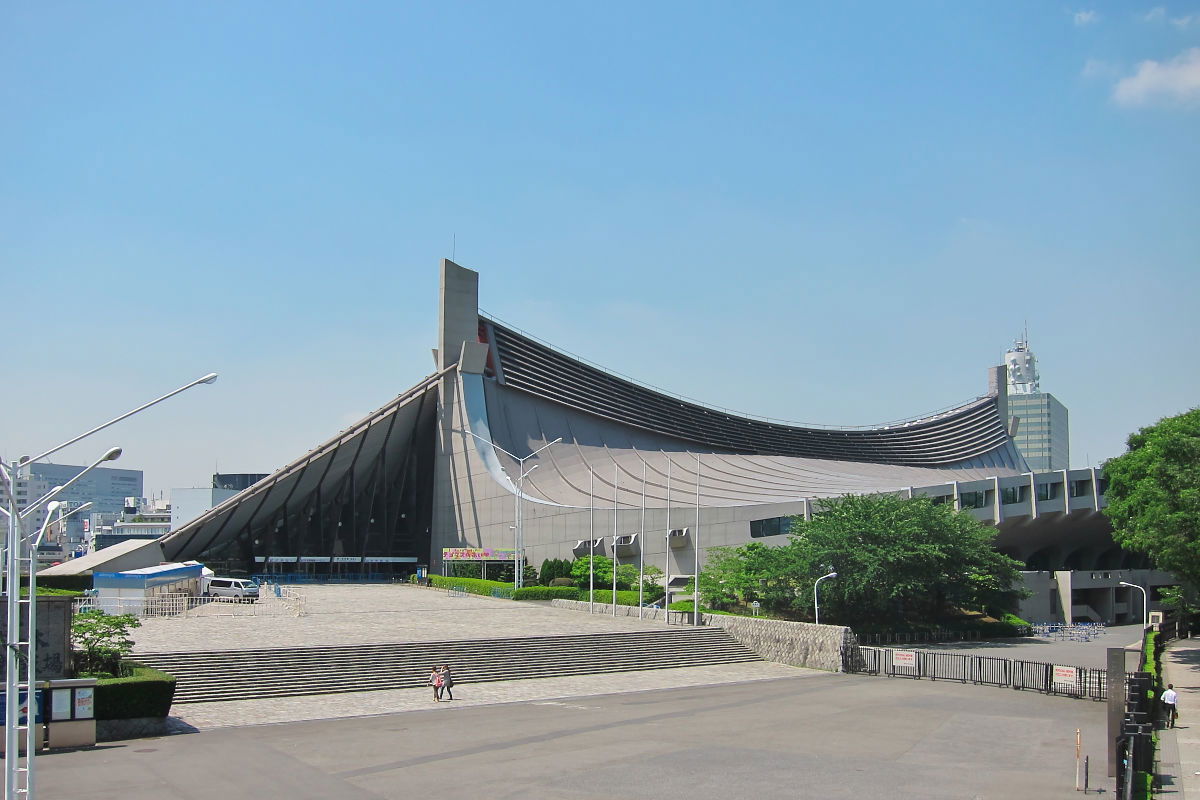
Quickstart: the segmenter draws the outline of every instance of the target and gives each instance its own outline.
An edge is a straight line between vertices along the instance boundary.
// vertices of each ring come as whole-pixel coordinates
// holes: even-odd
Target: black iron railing
[[[922,650],[850,646],[843,653],[843,667],[846,672],[902,678],[944,680],[1036,691],[1050,694],[1102,701],[1106,699],[1106,670],[1023,660]]]

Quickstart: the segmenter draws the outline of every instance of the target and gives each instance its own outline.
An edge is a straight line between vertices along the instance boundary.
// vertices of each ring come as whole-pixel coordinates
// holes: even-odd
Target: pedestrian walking
[[[1177,704],[1177,694],[1173,688],[1173,684],[1168,684],[1167,688],[1162,694],[1160,699],[1167,714],[1167,726],[1173,729],[1178,715]]]
[[[453,677],[451,671],[450,666],[447,664],[442,666],[439,672],[442,680],[442,693],[448,696],[448,700],[453,701],[453,694],[451,690],[454,684]]]
[[[443,678],[439,669],[436,665],[431,668],[429,679],[429,684],[433,689],[433,698],[436,702],[440,702],[443,684]]]

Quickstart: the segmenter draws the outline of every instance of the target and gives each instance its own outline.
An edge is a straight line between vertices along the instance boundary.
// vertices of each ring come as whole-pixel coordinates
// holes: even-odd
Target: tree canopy
[[[1104,475],[1107,481],[1105,513],[1113,524],[1115,541],[1127,549],[1147,553],[1159,567],[1174,573],[1194,586],[1200,585],[1200,407],[1182,414],[1164,419],[1129,436],[1127,452],[1104,463]]]
[[[788,545],[769,547],[757,542],[738,548],[713,548],[700,578],[701,594],[707,604],[716,608],[757,600],[770,610],[808,615],[812,613],[814,581],[832,570],[839,576],[821,583],[820,600],[823,621],[883,623],[939,619],[958,610],[1009,611],[1016,603],[1020,564],[993,549],[995,530],[966,513],[924,498],[906,499],[888,495],[846,496],[824,501],[822,511],[810,521],[795,519]]]

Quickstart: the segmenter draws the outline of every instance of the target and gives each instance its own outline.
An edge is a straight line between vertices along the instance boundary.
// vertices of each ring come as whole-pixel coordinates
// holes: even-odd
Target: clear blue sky
[[[1070,408],[1075,466],[1121,453],[1128,432],[1200,403],[1200,5],[1003,3],[346,3],[10,2],[1,12],[0,240],[10,377],[0,400],[0,453],[36,452],[211,369],[223,376],[59,456],[80,464],[113,442],[127,448],[118,466],[145,469],[147,490],[206,484],[211,471],[272,471],[431,372],[440,257],[480,270],[482,308],[568,350],[652,384],[739,411],[807,422],[869,425],[940,408],[986,392],[986,374],[1027,321],[1044,385]]]

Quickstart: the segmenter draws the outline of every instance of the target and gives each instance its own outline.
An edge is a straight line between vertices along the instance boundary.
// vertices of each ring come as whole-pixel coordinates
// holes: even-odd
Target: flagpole
[[[646,483],[646,464],[643,459],[642,489],[640,523],[638,542],[639,564],[639,619],[643,619],[644,603],[644,578],[645,514],[646,507],[645,503]]]
[[[699,584],[700,562],[699,538],[700,518],[700,482],[701,462],[699,452],[696,456],[695,528],[693,536],[694,560],[694,625],[698,626],[700,622],[700,593]]]
[[[594,494],[594,474],[589,468],[589,614],[593,614],[594,602]]]
[[[672,461],[668,454],[668,464],[666,486],[666,535],[664,539],[665,555],[664,590],[663,607],[665,620],[669,623],[670,575],[670,535],[671,529],[670,525],[671,511],[671,483]]]
[[[617,594],[617,570],[618,562],[617,547],[618,525],[617,521],[618,507],[618,464],[614,458],[614,495],[613,518],[613,546],[612,569],[612,616],[616,618]]]

